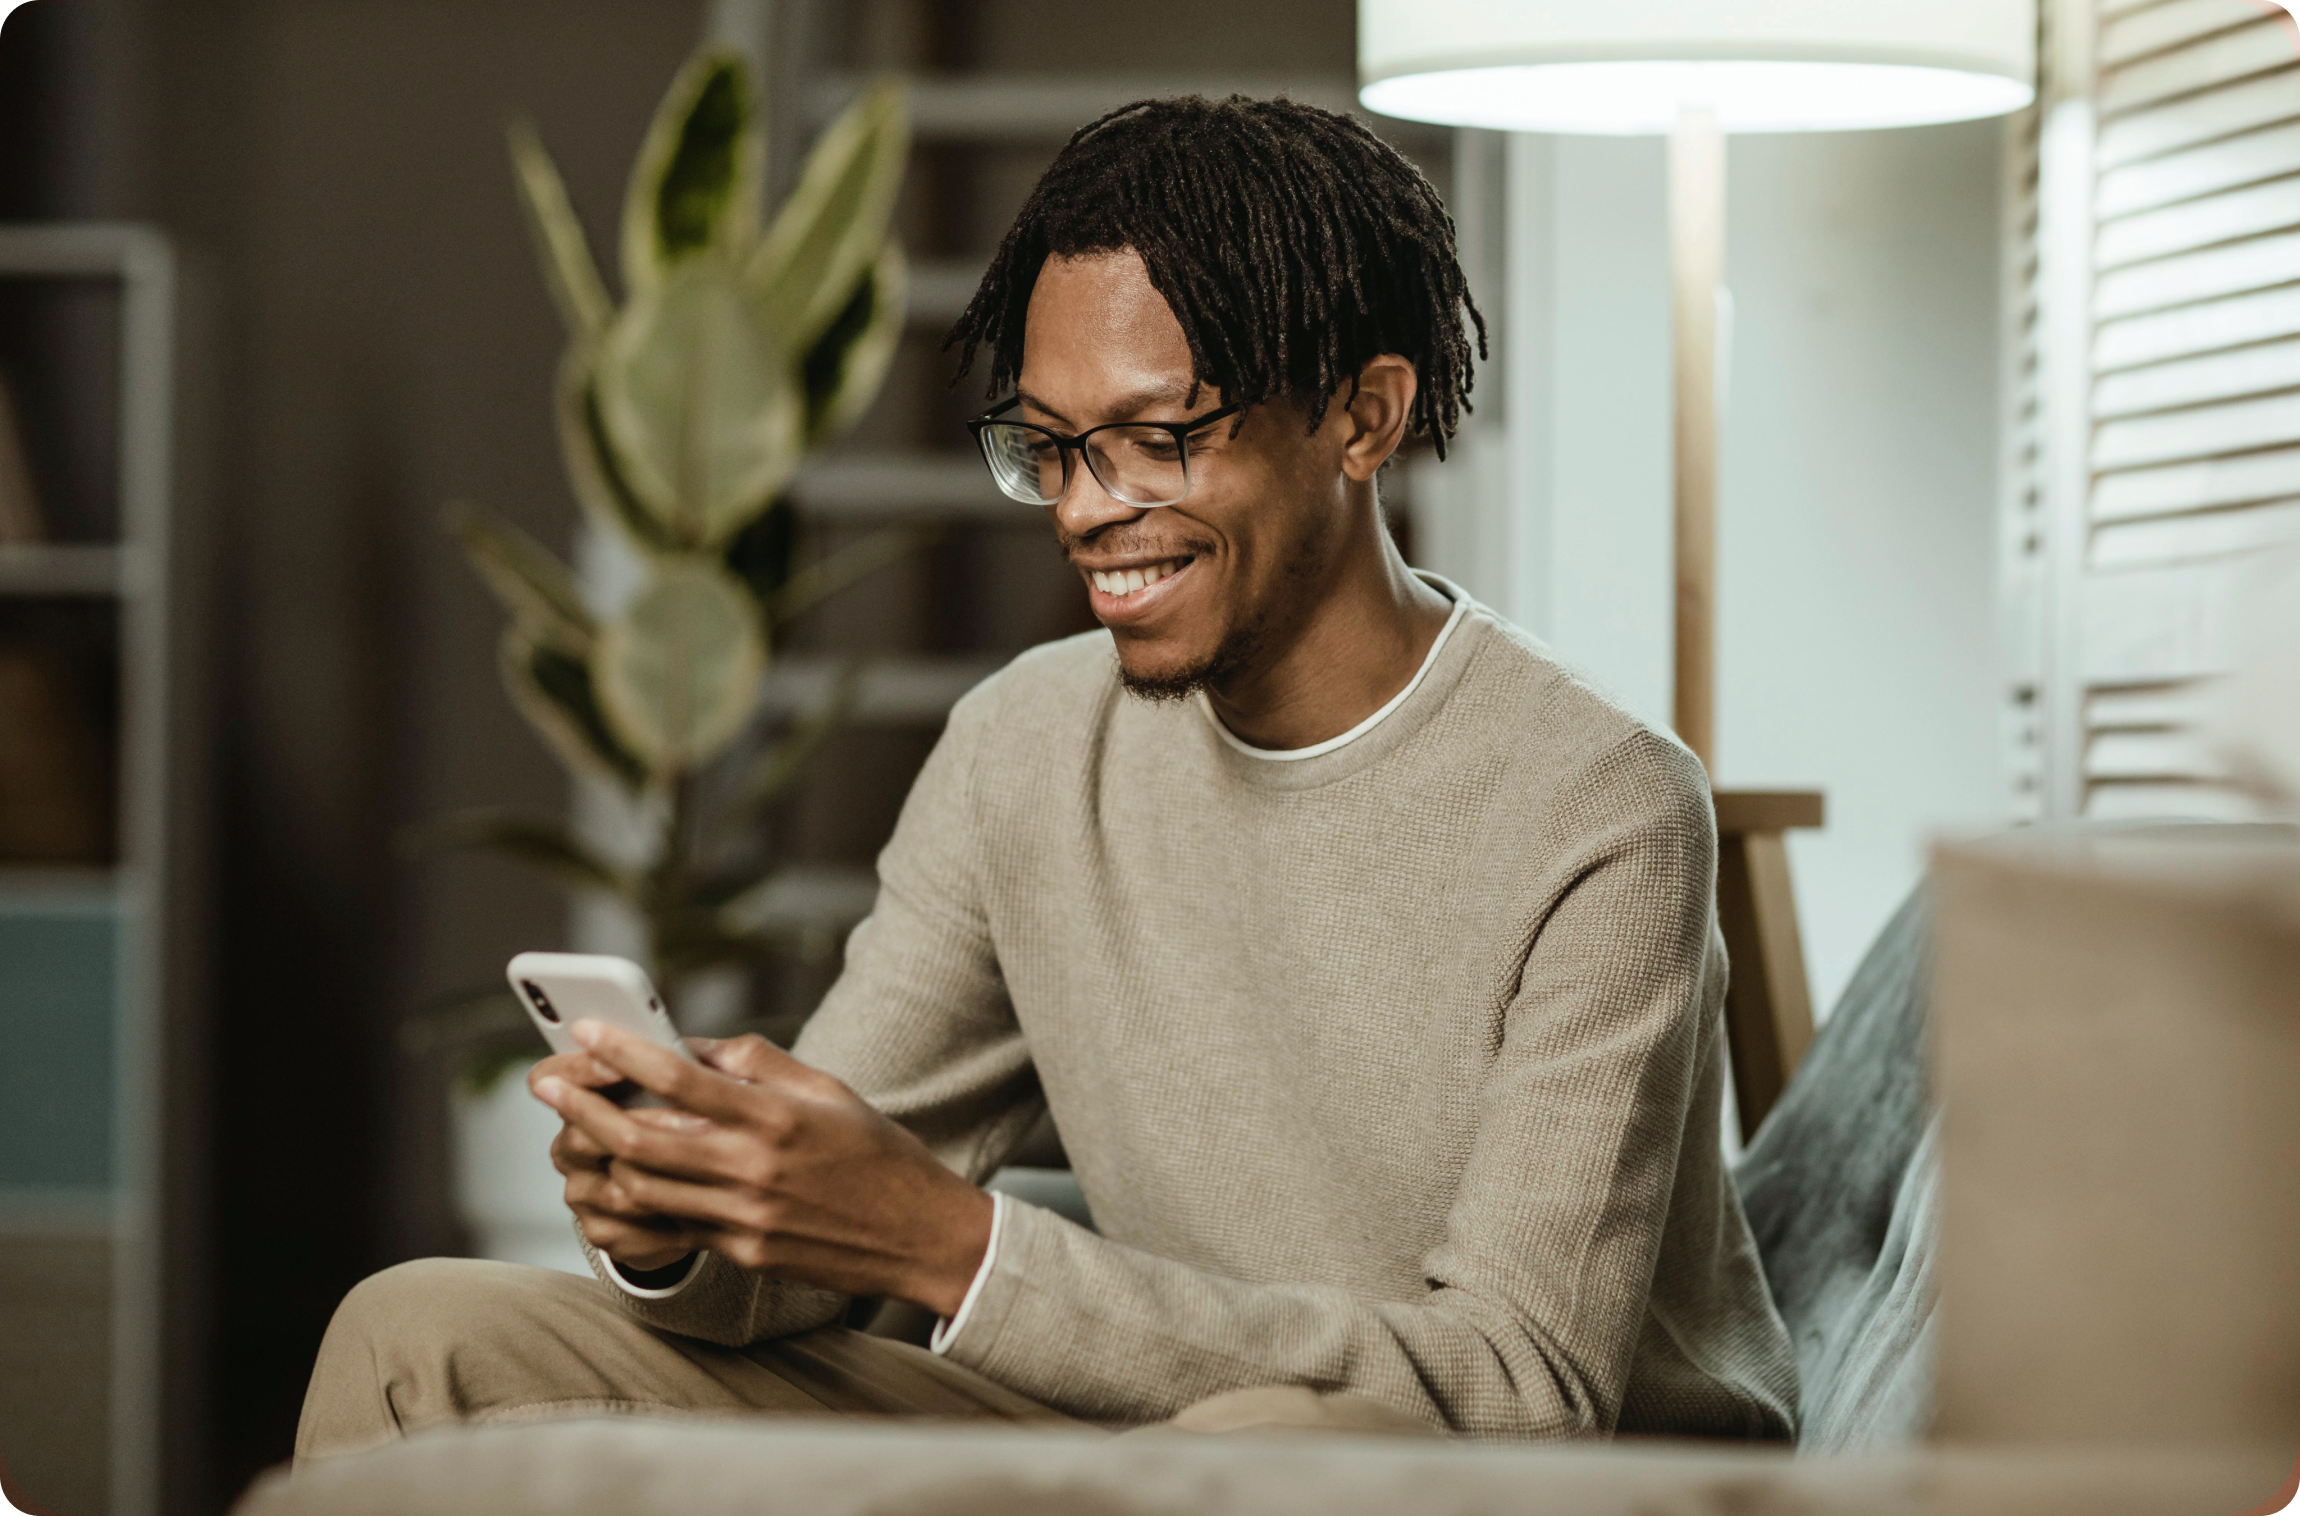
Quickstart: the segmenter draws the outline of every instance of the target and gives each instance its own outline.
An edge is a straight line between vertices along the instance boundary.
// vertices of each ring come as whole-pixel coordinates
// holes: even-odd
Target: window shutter
[[[2247,554],[2300,531],[2300,37],[2283,11],[2256,0],[2048,0],[2038,228],[2023,234],[2037,273],[2025,294],[2046,312],[2034,356],[2040,374],[2026,417],[2015,385],[2010,436],[2035,435],[2034,451],[2008,447],[2006,605],[2015,608],[2023,568],[2035,581],[2037,651],[2029,697],[2037,814],[2246,815],[2249,806],[2228,788],[2196,730],[2206,684],[2231,664],[2231,610]],[[2021,708],[2019,617],[2007,614],[2015,711]],[[2056,301],[2083,303],[2082,323],[2049,319]],[[2022,725],[2013,725],[2016,787]]]
[[[2009,695],[2004,715],[2005,774],[2010,790],[2010,815],[2017,821],[2037,820],[2046,813],[2045,691],[2048,642],[2046,524],[2040,382],[2039,275],[2039,110],[2031,108],[2007,123],[2002,224],[2005,228],[2001,393],[2007,406],[2000,513],[2000,638]]]

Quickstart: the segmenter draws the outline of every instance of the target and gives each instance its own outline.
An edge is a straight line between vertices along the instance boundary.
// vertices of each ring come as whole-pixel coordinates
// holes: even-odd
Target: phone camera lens
[[[560,1017],[541,988],[532,981],[522,980],[521,987],[532,1002],[537,1012],[547,1021],[553,1023],[559,1022]]]

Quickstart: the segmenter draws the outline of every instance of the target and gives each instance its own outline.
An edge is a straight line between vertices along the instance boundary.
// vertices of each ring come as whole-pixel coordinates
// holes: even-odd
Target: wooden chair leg
[[[1742,1139],[1748,1140],[1779,1097],[1812,1039],[1813,1017],[1782,825],[1761,825],[1786,818],[1765,814],[1757,825],[1737,825],[1755,797],[1720,796],[1717,908],[1731,968],[1725,1013]],[[1819,796],[1813,796],[1813,822],[1791,821],[1792,825],[1818,822]]]

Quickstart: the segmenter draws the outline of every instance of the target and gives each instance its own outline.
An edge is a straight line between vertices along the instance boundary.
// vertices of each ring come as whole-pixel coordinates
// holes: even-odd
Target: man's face
[[[1189,435],[1189,494],[1177,504],[1144,508],[1112,499],[1074,453],[1068,491],[1050,511],[1064,551],[1085,579],[1093,611],[1114,634],[1125,683],[1138,694],[1171,698],[1251,668],[1266,649],[1282,644],[1320,600],[1335,556],[1331,548],[1346,498],[1340,462],[1349,424],[1337,405],[1316,433],[1305,433],[1305,414],[1288,402],[1250,407],[1235,437],[1228,419]],[[1182,328],[1134,252],[1048,259],[1029,301],[1020,384],[1021,417],[1070,436],[1112,422],[1185,421],[1221,407],[1224,398],[1202,389],[1192,406],[1193,364]]]

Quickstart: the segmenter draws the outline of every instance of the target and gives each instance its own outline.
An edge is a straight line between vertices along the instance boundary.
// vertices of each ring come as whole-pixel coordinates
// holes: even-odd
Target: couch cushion
[[[314,1462],[294,1477],[268,1476],[238,1505],[237,1516],[928,1516],[1485,1516],[1504,1511],[1520,1516],[1876,1516],[1880,1513],[2030,1516],[2049,1511],[2101,1516],[2219,1516],[2259,1504],[2288,1466],[2289,1450],[2038,1454],[1959,1450],[1822,1460],[1789,1457],[1784,1450],[1656,1443],[1518,1445],[1360,1435],[1105,1436],[1090,1432],[809,1419],[623,1419],[431,1430],[380,1450]]]
[[[1795,1346],[1800,1374],[1800,1448],[1830,1452],[1903,1446],[1921,1439],[1931,1419],[1932,1274],[1937,1226],[1938,1146],[1926,1076],[1927,912],[1922,890],[1909,898],[1882,931],[1735,1170],[1735,1178],[1774,1296]]]

